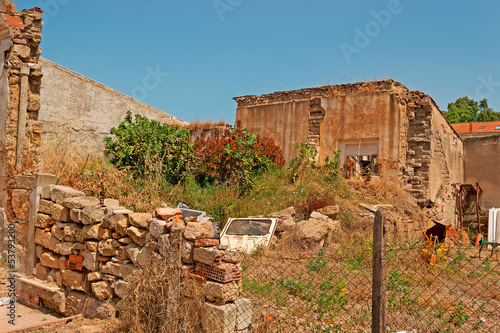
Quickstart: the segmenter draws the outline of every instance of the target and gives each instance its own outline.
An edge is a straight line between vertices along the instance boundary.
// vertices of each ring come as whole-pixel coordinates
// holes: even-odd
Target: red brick
[[[195,240],[195,247],[203,247],[216,246],[220,243],[218,239],[197,239],[199,240]]]

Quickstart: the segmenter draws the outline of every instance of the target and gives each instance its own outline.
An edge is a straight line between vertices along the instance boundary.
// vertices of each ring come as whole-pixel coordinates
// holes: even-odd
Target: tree
[[[500,113],[494,111],[488,106],[488,102],[486,98],[478,102],[465,96],[460,98],[459,98],[454,102],[448,104],[448,111],[445,111],[444,113],[448,120],[453,123],[482,122],[500,120]]]

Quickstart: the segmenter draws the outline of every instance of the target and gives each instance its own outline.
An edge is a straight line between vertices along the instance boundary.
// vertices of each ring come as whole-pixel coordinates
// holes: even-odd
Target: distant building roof
[[[453,128],[455,129],[457,133],[484,133],[489,132],[500,133],[500,121],[494,121],[490,122],[486,122],[466,123],[460,123],[452,124]]]

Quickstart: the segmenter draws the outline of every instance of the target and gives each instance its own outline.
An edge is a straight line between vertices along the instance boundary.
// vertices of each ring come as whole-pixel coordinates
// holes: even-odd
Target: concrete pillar
[[[20,72],[21,81],[18,120],[17,142],[16,157],[16,170],[21,173],[26,134],[27,112],[28,100],[29,82],[28,80],[30,72],[30,68],[26,67],[21,67]]]

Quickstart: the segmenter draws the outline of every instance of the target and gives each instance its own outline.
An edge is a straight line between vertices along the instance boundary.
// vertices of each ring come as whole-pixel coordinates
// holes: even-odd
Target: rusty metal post
[[[168,300],[167,309],[167,316],[169,332],[179,332],[179,320],[180,292],[181,260],[181,247],[184,228],[181,224],[176,223],[171,229],[170,240],[170,246],[167,252],[167,266],[168,282],[169,282],[167,294]]]
[[[372,333],[385,333],[386,292],[386,267],[387,263],[386,246],[387,242],[385,226],[385,213],[380,207],[375,215],[373,231],[373,267],[372,290]]]

